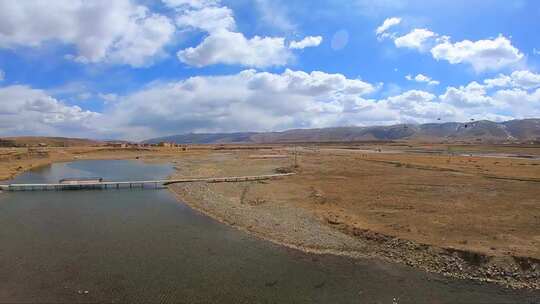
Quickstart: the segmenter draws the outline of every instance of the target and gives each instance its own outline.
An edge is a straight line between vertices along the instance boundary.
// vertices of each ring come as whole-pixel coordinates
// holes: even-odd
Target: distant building
[[[167,142],[161,142],[157,145],[160,147],[173,147],[174,145],[173,143]]]
[[[111,147],[122,148],[126,148],[127,146],[127,144],[125,143],[108,143],[107,146]]]

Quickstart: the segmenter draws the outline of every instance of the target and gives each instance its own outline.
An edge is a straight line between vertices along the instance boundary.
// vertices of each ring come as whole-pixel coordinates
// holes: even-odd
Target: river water
[[[28,302],[67,303],[83,302],[134,303],[166,302],[183,303],[540,303],[539,293],[506,290],[495,286],[457,280],[449,280],[437,275],[428,274],[405,267],[373,260],[355,260],[341,257],[306,254],[257,239],[245,233],[221,224],[192,210],[175,199],[166,189],[122,189],[118,190],[101,190],[49,192],[13,192],[0,194],[0,303]],[[54,182],[63,177],[102,177],[108,180],[137,180],[165,178],[173,172],[171,166],[164,164],[149,164],[137,161],[101,161],[59,163],[20,175],[13,182]]]

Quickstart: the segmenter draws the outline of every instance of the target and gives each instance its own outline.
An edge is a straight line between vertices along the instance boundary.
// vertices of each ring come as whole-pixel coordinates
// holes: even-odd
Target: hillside
[[[146,143],[155,144],[161,142],[170,142],[186,144],[201,144],[224,143],[239,143],[252,142],[252,137],[258,133],[250,132],[244,132],[242,133],[214,133],[186,134],[155,138],[143,141]]]
[[[155,143],[163,141],[179,143],[205,144],[216,143],[272,143],[295,142],[330,142],[353,141],[380,141],[403,140],[426,141],[465,141],[470,142],[474,141],[491,142],[520,141],[540,141],[540,119],[525,119],[508,121],[499,123],[490,121],[477,121],[465,123],[451,122],[438,124],[434,123],[416,125],[412,124],[404,124],[388,126],[354,127],[342,127],[311,129],[297,129],[280,132],[267,132],[255,133],[251,132],[239,133],[188,134],[149,139],[144,142],[149,143]]]

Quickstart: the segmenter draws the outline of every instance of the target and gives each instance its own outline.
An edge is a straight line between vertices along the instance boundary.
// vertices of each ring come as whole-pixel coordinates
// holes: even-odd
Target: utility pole
[[[295,145],[294,148],[294,167],[296,168],[298,167],[297,158],[297,145]]]

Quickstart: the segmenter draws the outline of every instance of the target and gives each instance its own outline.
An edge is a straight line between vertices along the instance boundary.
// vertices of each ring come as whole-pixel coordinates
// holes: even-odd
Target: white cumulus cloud
[[[435,46],[431,51],[434,58],[438,60],[445,60],[452,64],[467,63],[471,65],[476,71],[497,70],[515,64],[521,60],[524,56],[517,48],[513,46],[510,40],[501,35],[494,39],[489,39],[474,41],[466,40],[459,42],[453,43],[449,41],[445,41]]]
[[[411,90],[401,94],[384,99],[377,104],[381,107],[386,107],[392,110],[396,120],[400,122],[409,123],[424,123],[433,121],[436,118],[442,117],[448,121],[459,119],[459,110],[451,105],[440,102],[434,94],[419,90]]]
[[[161,135],[192,132],[275,131],[293,128],[310,128],[357,125],[386,125],[400,123],[421,123],[443,121],[467,121],[472,118],[477,119],[505,120],[515,118],[540,117],[540,89],[527,82],[525,86],[510,83],[504,87],[490,87],[487,80],[456,87],[449,87],[439,96],[423,90],[411,90],[381,99],[369,98],[380,86],[339,74],[326,73],[321,71],[306,72],[287,69],[281,73],[262,72],[254,70],[246,70],[233,74],[217,76],[197,76],[181,80],[151,83],[139,90],[124,96],[112,94],[96,93],[95,97],[104,101],[104,111],[100,113],[85,110],[75,105],[69,105],[54,97],[48,92],[23,85],[0,87],[0,136],[11,135],[56,135],[107,138],[144,139]],[[507,76],[522,79],[524,73]],[[408,77],[416,82],[416,77]]]
[[[534,73],[530,71],[524,70],[515,71],[508,75],[500,74],[497,78],[489,79],[484,80],[484,82],[489,88],[496,87],[515,87],[525,89],[531,89],[535,88],[540,87],[540,74]]]
[[[514,88],[512,89],[505,89],[497,91],[493,94],[493,98],[503,104],[506,105],[508,113],[513,117],[517,117],[521,118],[523,117],[536,118],[540,117],[540,89],[529,91],[518,88]]]
[[[52,135],[69,135],[74,136],[87,135],[93,132],[95,126],[93,122],[100,117],[100,114],[94,112],[82,110],[79,106],[69,106],[50,96],[46,92],[22,85],[15,85],[0,88],[0,134],[6,136],[35,134]]]
[[[309,47],[314,47],[318,46],[322,43],[323,39],[321,36],[309,36],[299,41],[293,41],[289,44],[289,48],[294,49],[303,49]]]
[[[428,47],[428,43],[431,39],[436,37],[437,35],[433,32],[426,29],[415,29],[405,35],[398,37],[394,40],[396,47],[401,48],[406,48],[415,49],[423,51]]]
[[[206,1],[198,2],[183,0],[166,0],[166,4],[175,8],[178,14],[175,21],[180,28],[193,28],[209,33],[198,45],[180,50],[176,53],[180,61],[189,65],[197,67],[202,67],[215,64],[237,65],[261,68],[275,66],[284,66],[295,56],[291,50],[317,46],[323,41],[321,36],[310,36],[298,41],[294,41],[287,45],[284,37],[263,37],[259,36],[247,37],[242,33],[235,30],[235,21],[233,12],[219,1]]]
[[[75,46],[77,53],[69,57],[81,62],[107,62],[127,64],[134,66],[142,66],[150,63],[155,57],[160,55],[164,46],[172,39],[175,29],[171,21],[165,16],[151,12],[147,7],[135,4],[128,0],[117,0],[113,1],[97,0],[88,2],[82,1],[61,0],[51,1],[0,1],[0,48],[14,48],[20,46],[38,47],[47,42],[55,41]]]
[[[501,34],[497,38],[491,39],[483,39],[475,41],[467,40],[456,42],[452,42],[449,36],[440,35],[425,28],[416,28],[404,35],[399,36],[395,33],[390,34],[386,32],[389,26],[399,23],[397,19],[389,18],[381,26],[377,28],[376,32],[378,39],[390,37],[393,41],[396,47],[403,48],[415,49],[421,52],[429,51],[434,59],[439,60],[444,60],[452,64],[470,64],[476,72],[480,72],[491,70],[498,70],[516,65],[524,58],[524,54],[511,43],[510,39]]]
[[[179,59],[186,64],[198,67],[221,63],[224,64],[235,64],[253,67],[281,66],[286,64],[292,56],[285,44],[285,39],[280,37],[262,37],[256,36],[250,39],[246,38],[242,33],[233,32],[225,30],[219,30],[206,37],[198,46],[180,50],[177,54]]]
[[[235,29],[236,25],[232,10],[227,7],[221,6],[208,6],[204,7],[201,7],[197,9],[189,9],[182,12],[176,19],[177,25],[181,27],[191,27],[209,32],[213,32],[220,29],[233,30]]]
[[[540,115],[540,90],[525,90],[517,88],[489,91],[486,86],[474,81],[465,86],[449,87],[440,96],[421,90],[412,90],[382,99],[371,99],[366,96],[377,90],[378,86],[356,79],[351,79],[339,74],[333,74],[317,71],[309,73],[287,69],[282,73],[258,72],[254,70],[245,70],[236,74],[221,76],[206,76],[192,77],[184,80],[157,84],[118,99],[103,115],[108,118],[102,123],[110,129],[139,138],[149,138],[157,135],[192,132],[264,131],[297,128],[310,128],[352,125],[385,125],[399,123],[422,123],[442,121],[467,121],[472,118],[497,120],[534,117]]]
[[[219,4],[219,0],[162,0],[164,4],[170,7],[177,8],[201,8]]]
[[[316,71],[309,73],[287,70],[280,74],[247,70],[239,73],[225,76],[208,76],[192,77],[181,81],[160,84],[119,99],[106,113],[109,122],[104,125],[115,125],[114,129],[127,131],[132,128],[138,131],[131,136],[148,137],[166,133],[232,131],[252,131],[275,130],[294,127],[309,127],[348,124],[352,123],[355,109],[362,108],[362,119],[369,120],[383,115],[369,115],[371,110],[361,97],[376,90],[375,86],[357,79],[350,79],[340,74],[330,74]]]
[[[417,75],[413,77],[412,75],[406,75],[405,78],[410,81],[414,81],[422,83],[426,83],[430,85],[439,85],[440,83],[439,81],[435,80],[434,81],[431,77],[421,74],[417,74]]]
[[[384,20],[383,24],[382,24],[378,27],[377,28],[375,32],[377,36],[382,38],[383,37],[387,36],[386,33],[390,28],[400,24],[402,19],[398,17],[392,17]]]
[[[484,87],[476,82],[472,82],[466,86],[462,86],[458,88],[452,87],[448,87],[443,95],[440,96],[441,100],[446,103],[451,104],[458,107],[473,107],[488,106],[495,105],[496,101],[491,97],[486,95],[486,91]]]

